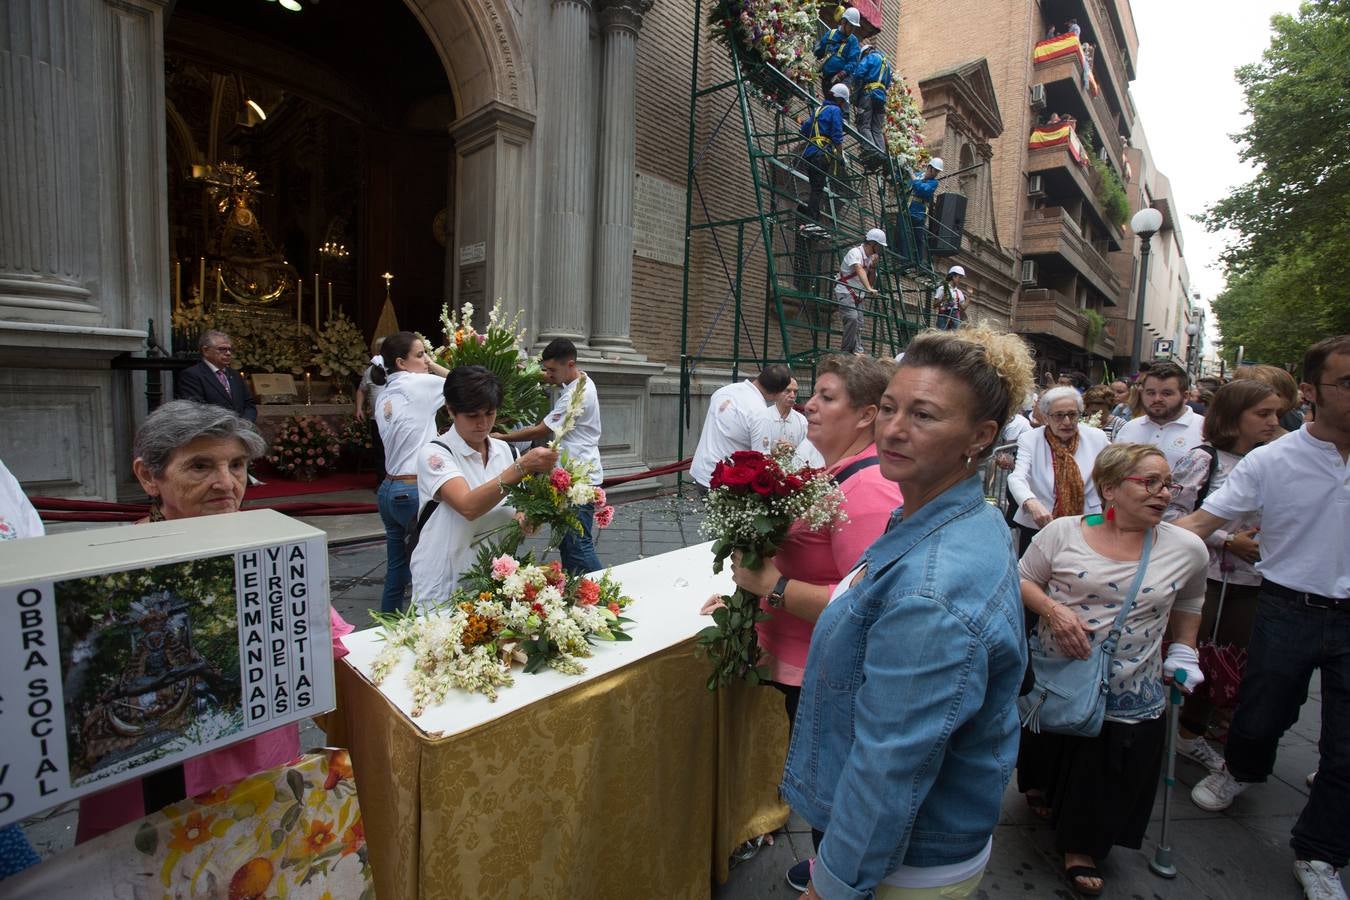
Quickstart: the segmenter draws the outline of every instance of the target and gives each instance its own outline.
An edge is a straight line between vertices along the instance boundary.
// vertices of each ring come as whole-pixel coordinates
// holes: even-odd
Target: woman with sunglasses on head
[[[1027,610],[1040,616],[1036,637],[1043,656],[1085,659],[1109,635],[1125,605],[1129,605],[1110,667],[1105,719],[1099,734],[1091,738],[1024,730],[1017,761],[1019,786],[1034,810],[1053,825],[1069,883],[1079,894],[1100,895],[1105,882],[1097,866],[1114,845],[1139,848],[1148,823],[1162,762],[1166,732],[1164,683],[1179,669],[1185,670],[1183,690],[1188,691],[1203,681],[1194,647],[1205,593],[1206,547],[1188,531],[1161,520],[1177,488],[1162,452],[1151,444],[1113,444],[1099,454],[1091,476],[1106,508],[1105,516],[1067,516],[1050,521],[1033,539],[1020,564],[1022,598]],[[1164,661],[1160,645],[1169,628],[1173,642]]]
[[[1072,386],[1058,386],[1045,391],[1037,401],[1037,407],[1046,423],[1019,436],[1015,468],[1008,478],[1008,489],[1017,507],[1013,520],[1021,529],[1021,548],[1025,547],[1034,534],[1057,517],[1101,513],[1101,502],[1095,487],[1087,477],[1098,455],[1110,443],[1106,433],[1082,423],[1084,399]]]

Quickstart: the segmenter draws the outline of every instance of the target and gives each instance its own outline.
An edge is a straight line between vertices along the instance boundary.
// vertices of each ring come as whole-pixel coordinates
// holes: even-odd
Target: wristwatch
[[[774,608],[780,609],[784,608],[785,602],[785,593],[789,580],[788,576],[784,575],[778,579],[770,593],[767,596],[767,600],[770,606]]]

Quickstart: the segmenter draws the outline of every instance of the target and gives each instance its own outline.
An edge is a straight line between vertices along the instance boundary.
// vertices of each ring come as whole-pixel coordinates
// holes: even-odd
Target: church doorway
[[[258,0],[178,0],[166,22],[164,42],[168,234],[175,306],[199,299],[207,310],[217,304],[258,321],[322,326],[342,312],[369,338],[379,329],[388,291],[399,326],[439,336],[437,317],[450,285],[446,248],[454,246],[455,153],[449,129],[457,114],[452,88],[437,50],[403,0],[365,0],[361,3]],[[178,350],[193,338],[188,327],[174,333]]]

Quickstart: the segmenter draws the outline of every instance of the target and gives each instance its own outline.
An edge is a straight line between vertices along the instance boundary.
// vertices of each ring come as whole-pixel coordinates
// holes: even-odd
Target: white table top
[[[442,705],[426,710],[420,718],[411,718],[412,698],[405,679],[413,661],[409,652],[377,688],[422,730],[435,738],[450,736],[484,724],[560,692],[579,685],[689,639],[713,622],[698,611],[711,594],[729,594],[734,588],[727,568],[720,576],[712,573],[711,541],[614,567],[614,575],[634,602],[624,613],[633,620],[626,629],[634,640],[627,642],[595,642],[592,657],[582,660],[586,673],[571,677],[547,667],[536,674],[524,674],[518,666],[513,668],[514,685],[500,688],[495,702],[480,694],[455,690]],[[342,640],[351,653],[343,660],[369,680],[372,664],[384,645],[379,627],[348,635]],[[695,687],[704,690],[702,679]]]

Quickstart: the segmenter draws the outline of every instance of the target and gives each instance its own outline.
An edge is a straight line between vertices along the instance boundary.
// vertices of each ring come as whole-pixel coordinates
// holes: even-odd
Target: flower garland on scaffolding
[[[719,0],[707,17],[713,35],[749,64],[747,74],[753,79],[758,74],[754,69],[759,65],[771,65],[789,79],[812,92],[819,76],[819,64],[813,53],[816,37],[817,4],[808,0]],[[771,88],[761,82],[760,88]]]
[[[923,128],[926,121],[910,87],[897,71],[887,95],[884,132],[888,155],[895,159],[899,165],[916,174],[931,156],[924,144]]]

